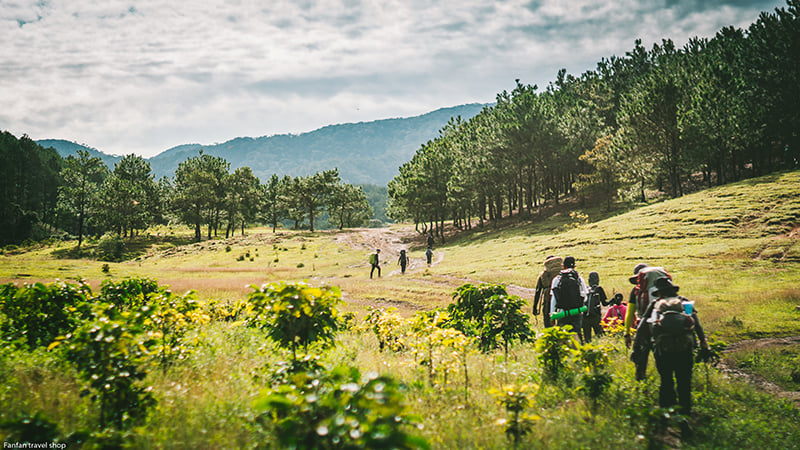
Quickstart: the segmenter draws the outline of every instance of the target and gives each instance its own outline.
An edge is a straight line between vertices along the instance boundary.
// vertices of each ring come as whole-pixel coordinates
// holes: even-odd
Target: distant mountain
[[[222,157],[231,164],[231,170],[248,165],[261,180],[267,180],[272,174],[297,176],[310,174],[337,167],[343,181],[355,184],[372,184],[384,186],[398,173],[399,166],[408,161],[419,147],[437,136],[450,119],[457,116],[467,120],[476,115],[486,105],[480,104],[470,104],[447,108],[443,108],[420,116],[325,126],[317,130],[297,135],[292,134],[268,136],[256,138],[242,137],[215,145],[186,144],[169,149],[149,159],[153,171],[157,180],[163,176],[172,177],[177,166],[188,158],[198,155],[201,149],[205,154]],[[76,153],[77,149],[85,147],[66,141],[49,140],[37,141],[40,145],[53,147],[63,156]],[[101,154],[104,162],[111,168],[120,158]]]
[[[79,150],[85,150],[93,157],[98,157],[104,162],[106,166],[112,169],[116,163],[123,158],[120,156],[108,155],[96,149],[78,143],[57,139],[37,140],[37,144],[45,148],[53,147],[58,152],[61,157],[66,157],[70,155],[76,155]]]

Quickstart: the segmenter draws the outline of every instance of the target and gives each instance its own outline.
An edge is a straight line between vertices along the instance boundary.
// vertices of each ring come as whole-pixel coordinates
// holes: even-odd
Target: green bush
[[[269,430],[274,437],[271,447],[276,448],[314,449],[321,448],[379,448],[412,449],[429,448],[423,439],[415,437],[405,431],[411,420],[404,412],[403,398],[399,384],[389,376],[370,376],[363,380],[357,368],[339,367],[318,377],[311,376],[305,373],[294,374],[289,383],[282,384],[268,391],[255,402],[254,406],[259,415],[256,422]]]
[[[4,317],[0,329],[4,341],[26,345],[31,349],[41,346],[46,346],[53,342],[57,336],[66,334],[74,329],[82,318],[89,314],[88,300],[91,296],[91,288],[85,283],[74,284],[60,281],[46,284],[42,283],[27,284],[20,288],[12,284],[7,284],[0,287],[0,312]]]
[[[122,260],[125,249],[125,243],[121,237],[112,233],[108,233],[101,237],[97,244],[97,256],[100,260],[113,262]]]
[[[101,291],[99,300],[113,304],[123,310],[126,310],[139,308],[148,303],[148,295],[161,291],[157,281],[149,278],[127,278],[119,281],[105,280],[101,285]]]
[[[341,292],[337,287],[327,286],[316,288],[308,286],[306,282],[289,283],[283,282],[268,284],[261,287],[250,286],[255,290],[247,296],[252,308],[248,324],[267,330],[267,336],[283,348],[292,351],[292,359],[297,360],[297,347],[302,347],[307,351],[310,344],[320,343],[324,345],[331,344],[339,326],[337,306],[341,301]]]
[[[95,303],[92,318],[83,322],[74,332],[63,337],[54,343],[51,348],[61,344],[67,359],[75,364],[81,376],[95,392],[91,399],[99,402],[99,428],[104,429],[109,426],[117,430],[129,428],[144,418],[149,407],[156,402],[148,389],[140,384],[147,374],[142,367],[147,360],[151,342],[145,333],[145,324],[149,319],[149,308],[145,306],[138,310],[121,311],[113,305],[104,303]]]

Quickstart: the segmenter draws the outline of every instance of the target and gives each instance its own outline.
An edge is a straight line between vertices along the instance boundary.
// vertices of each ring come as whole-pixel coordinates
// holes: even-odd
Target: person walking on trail
[[[376,249],[376,251],[370,255],[369,261],[371,265],[370,276],[372,280],[374,271],[377,269],[378,277],[382,276],[381,275],[381,270],[379,257],[380,249]]]
[[[584,314],[582,328],[585,343],[590,343],[592,338],[592,331],[598,337],[604,334],[601,322],[601,318],[602,314],[601,307],[609,305],[606,293],[603,288],[599,285],[600,279],[598,272],[591,271],[589,275],[589,286],[586,301],[587,310]]]
[[[404,249],[400,251],[398,262],[401,268],[401,273],[403,274],[405,273],[408,262],[408,257],[405,249]]]
[[[585,303],[588,292],[585,282],[575,269],[575,258],[571,256],[566,256],[563,261],[563,269],[553,280],[551,286],[551,317],[557,312],[565,316],[557,320],[560,327],[571,326],[573,331],[577,334],[581,343],[583,343],[583,337],[581,332],[583,315],[581,309]]]
[[[659,406],[663,408],[671,408],[677,403],[681,414],[685,416],[690,415],[692,406],[691,391],[691,381],[693,366],[693,355],[698,339],[704,355],[708,353],[708,345],[693,302],[684,297],[678,295],[679,286],[674,285],[669,278],[663,277],[655,281],[657,301],[651,305],[648,322],[651,329],[656,367],[660,376],[659,397]]]
[[[434,244],[434,237],[432,233],[433,232],[430,232],[427,237],[427,247],[432,248]]]
[[[426,250],[425,254],[426,256],[427,264],[429,267],[432,263],[432,258],[433,254],[432,247],[429,245]]]
[[[550,317],[551,301],[551,295],[550,290],[553,279],[560,273],[563,265],[563,258],[555,256],[548,256],[544,262],[544,268],[537,279],[534,298],[534,302],[532,310],[533,315],[537,316],[541,311],[543,315],[544,328],[552,326]]]
[[[627,304],[623,302],[624,297],[621,293],[617,293],[610,301],[610,306],[603,317],[602,324],[606,328],[614,326],[619,326],[624,324],[624,320],[627,310]]]
[[[657,298],[655,294],[655,282],[660,278],[666,278],[671,279],[671,275],[662,267],[652,267],[642,263],[637,265],[634,269],[634,276],[629,279],[634,286],[631,292],[631,296],[626,313],[625,324],[625,342],[627,347],[632,347],[631,361],[635,364],[635,379],[640,381],[645,379],[649,360],[649,355],[652,349],[651,329],[644,320],[650,315],[649,308]],[[630,328],[635,325],[636,332],[631,346]]]

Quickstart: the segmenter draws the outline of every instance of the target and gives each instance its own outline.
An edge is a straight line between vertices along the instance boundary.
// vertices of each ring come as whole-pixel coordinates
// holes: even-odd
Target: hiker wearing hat
[[[566,256],[563,261],[563,269],[553,280],[551,286],[551,300],[550,311],[552,316],[558,312],[565,317],[558,319],[558,326],[563,327],[569,325],[576,332],[581,343],[583,343],[582,328],[583,314],[581,308],[584,307],[588,292],[585,282],[575,269],[575,258],[571,256]]]
[[[630,333],[631,327],[635,327],[636,334],[633,340],[631,359],[635,365],[635,378],[640,381],[645,379],[651,346],[651,331],[649,326],[643,326],[645,318],[649,317],[650,306],[657,297],[654,295],[655,287],[655,281],[660,278],[667,278],[671,279],[671,275],[662,267],[652,267],[641,262],[634,269],[634,275],[628,280],[634,285],[625,318],[625,343],[630,349],[632,340]]]
[[[556,256],[548,256],[544,262],[544,267],[537,280],[532,311],[533,316],[538,316],[541,311],[543,315],[544,328],[548,328],[553,325],[550,319],[551,301],[551,290],[552,282],[559,274],[563,266],[563,258]]]
[[[691,411],[691,381],[693,366],[693,355],[698,339],[703,351],[708,352],[708,345],[693,302],[684,297],[678,295],[679,287],[673,284],[667,277],[656,279],[654,296],[658,298],[653,304],[647,321],[652,331],[653,349],[657,369],[660,376],[659,397],[659,407],[670,408],[677,404],[682,415],[688,416]]]
[[[376,249],[375,253],[371,254],[369,259],[370,265],[371,263],[370,279],[374,278],[373,277],[373,273],[377,268],[378,276],[379,278],[381,275],[381,269],[379,263],[379,257],[380,249]]]

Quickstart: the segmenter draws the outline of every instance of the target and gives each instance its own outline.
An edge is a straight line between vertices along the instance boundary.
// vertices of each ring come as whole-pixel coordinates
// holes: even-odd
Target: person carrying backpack
[[[576,332],[581,343],[583,343],[583,337],[581,332],[584,306],[588,291],[585,282],[575,269],[575,258],[571,256],[566,256],[563,261],[563,269],[553,280],[551,286],[551,318],[558,312],[558,316],[564,316],[558,318],[558,325],[562,327],[569,325]]]
[[[544,263],[544,268],[537,279],[532,314],[537,316],[541,311],[543,314],[544,328],[552,326],[550,317],[551,301],[551,295],[550,290],[553,279],[560,273],[563,265],[563,258],[554,256],[548,256]]]
[[[691,412],[691,381],[693,366],[693,355],[697,337],[703,350],[708,352],[708,346],[704,332],[701,327],[694,304],[684,297],[678,295],[679,287],[673,284],[669,278],[664,277],[655,281],[656,290],[655,295],[660,298],[652,305],[650,317],[647,321],[652,330],[653,347],[657,370],[660,376],[659,397],[659,407],[668,408],[678,403],[681,415],[688,416]]]
[[[400,251],[400,254],[398,262],[398,263],[401,267],[401,273],[403,274],[405,273],[408,262],[408,257],[405,250],[404,249]]]
[[[592,331],[599,337],[603,334],[603,329],[601,325],[602,312],[600,307],[609,305],[606,293],[603,288],[599,286],[600,278],[598,272],[589,272],[589,286],[586,301],[587,310],[584,314],[582,326],[583,338],[586,343],[590,343]]]
[[[627,309],[625,320],[625,343],[628,348],[633,347],[631,358],[635,365],[635,379],[640,381],[645,379],[651,346],[651,331],[645,320],[650,314],[650,308],[656,298],[655,293],[655,281],[660,278],[666,278],[671,279],[671,275],[662,267],[652,267],[643,263],[637,265],[634,269],[634,275],[628,280],[634,285]],[[632,325],[637,331],[632,341],[630,332]]]
[[[375,253],[372,253],[369,258],[369,261],[371,265],[370,275],[370,279],[374,278],[373,277],[373,273],[377,268],[378,276],[379,278],[381,275],[381,269],[379,263],[380,263],[379,258],[380,249],[376,249]]]
[[[432,263],[432,258],[433,254],[432,247],[430,246],[428,246],[425,253],[426,257],[427,264],[429,267]]]

